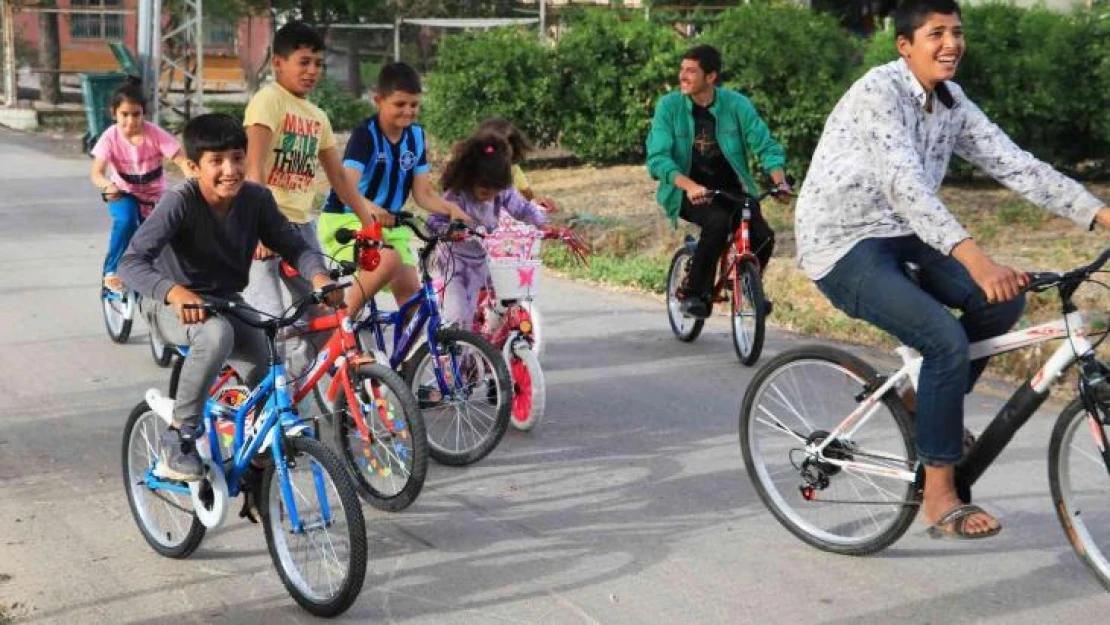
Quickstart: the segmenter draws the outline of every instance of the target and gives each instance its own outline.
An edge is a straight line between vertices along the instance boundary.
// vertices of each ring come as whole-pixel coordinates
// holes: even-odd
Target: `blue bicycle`
[[[278,331],[292,323],[339,285],[313,293],[282,318],[259,320],[251,309],[240,302],[209,298],[204,307],[212,314],[229,314],[264,331],[268,341],[270,369],[265,379],[245,397],[208,399],[203,417],[206,441],[197,445],[208,470],[204,480],[187,483],[168,481],[154,475],[160,456],[160,437],[173,421],[172,403],[153,388],[129,415],[123,438],[123,476],[130,509],[146,541],[159,555],[183,559],[197,549],[207,529],[219,526],[225,520],[231,497],[246,495],[242,515],[254,520],[251,508],[259,508],[271,558],[288,592],[305,609],[318,617],[342,614],[357,599],[363,585],[367,559],[366,529],[358,496],[344,465],[332,451],[315,439],[315,423],[299,417],[292,402],[287,375],[275,344]]]
[[[422,288],[395,311],[380,311],[372,298],[356,324],[356,337],[364,328],[373,334],[376,350],[359,344],[364,353],[375,353],[377,360],[402,373],[417,399],[422,410],[431,457],[442,464],[461,466],[480,461],[497,446],[509,425],[512,401],[512,383],[508,368],[500,352],[484,337],[468,330],[442,326],[436,294],[429,268],[430,257],[440,242],[474,233],[462,223],[453,223],[444,234],[436,235],[422,231],[412,214],[403,211],[396,215],[399,225],[410,228],[424,244],[419,253]],[[387,350],[386,330],[392,331],[392,343]]]

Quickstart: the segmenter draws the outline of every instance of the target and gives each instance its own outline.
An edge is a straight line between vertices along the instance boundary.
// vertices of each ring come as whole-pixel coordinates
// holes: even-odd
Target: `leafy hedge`
[[[725,61],[724,84],[748,94],[788,153],[788,169],[800,178],[819,137],[825,118],[852,81],[871,66],[897,58],[892,31],[881,32],[864,44],[845,32],[832,18],[792,6],[749,4],[721,13],[696,40],[683,40],[668,26],[611,11],[581,11],[555,47],[541,47],[528,32],[503,30],[450,38],[441,45],[438,70],[430,76],[425,121],[433,134],[450,141],[465,135],[481,120],[496,113],[514,120],[541,144],[556,140],[586,162],[640,161],[654,100],[675,87],[681,51],[703,41],[721,49]],[[1020,145],[1057,166],[1074,169],[1087,162],[1105,161],[1110,153],[1110,6],[1069,14],[999,5],[965,7],[962,17],[969,45],[957,79],[972,99]]]

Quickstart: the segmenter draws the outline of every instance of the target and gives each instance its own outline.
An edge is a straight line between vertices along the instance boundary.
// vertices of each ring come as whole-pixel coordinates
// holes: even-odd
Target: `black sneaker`
[[[159,461],[155,471],[155,475],[164,479],[176,481],[198,481],[204,478],[205,468],[196,449],[195,441],[198,437],[193,430],[183,426],[183,432],[172,428],[168,430],[161,436],[161,447]]]
[[[709,308],[703,298],[697,297],[691,297],[682,301],[681,306],[681,310],[684,315],[699,319],[706,319],[709,315]]]

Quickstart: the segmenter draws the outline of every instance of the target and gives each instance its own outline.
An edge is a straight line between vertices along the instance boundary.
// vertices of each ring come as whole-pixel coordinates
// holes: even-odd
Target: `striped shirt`
[[[353,131],[346,147],[343,166],[361,172],[358,186],[360,193],[376,205],[393,213],[400,211],[409,197],[415,176],[431,172],[427,160],[425,132],[420,125],[414,124],[404,129],[400,138],[396,143],[391,142],[381,129],[377,116],[368,119]],[[322,211],[329,213],[353,213],[332,190]]]

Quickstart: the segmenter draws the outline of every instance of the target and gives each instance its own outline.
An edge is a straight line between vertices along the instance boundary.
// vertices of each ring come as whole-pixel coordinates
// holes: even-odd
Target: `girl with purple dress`
[[[473,227],[483,227],[488,234],[495,231],[503,214],[536,227],[546,224],[543,208],[525,199],[513,186],[511,149],[503,137],[493,132],[480,132],[456,145],[441,179],[445,199],[456,204],[474,220]],[[443,322],[469,329],[476,313],[479,293],[489,280],[486,251],[479,239],[470,239],[442,245],[437,252],[436,267],[445,284],[441,312]],[[445,227],[447,217],[434,214],[427,223],[433,227]]]

